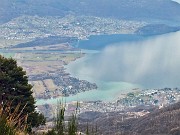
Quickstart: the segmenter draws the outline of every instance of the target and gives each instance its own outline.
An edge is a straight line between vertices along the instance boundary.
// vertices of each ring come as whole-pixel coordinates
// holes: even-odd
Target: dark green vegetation
[[[32,86],[28,84],[28,78],[22,68],[17,66],[17,62],[14,59],[10,58],[5,58],[1,56],[0,57],[0,111],[0,132],[4,135],[17,135],[21,134],[25,134],[26,130],[30,132],[32,127],[37,127],[40,125],[45,124],[45,119],[43,115],[36,112],[35,109],[35,101],[32,95],[32,91],[31,90]],[[72,114],[72,116],[69,120],[68,124],[69,125],[65,124],[65,107],[62,103],[57,106],[57,116],[55,119],[55,126],[52,130],[47,133],[47,135],[51,134],[52,135],[63,135],[68,133],[68,135],[75,135],[77,132],[77,120],[76,116],[77,112],[74,114]],[[78,104],[77,102],[77,106],[78,108]]]
[[[180,102],[161,109],[151,107],[135,108],[131,110],[126,110],[123,112],[102,113],[90,112],[88,117],[86,113],[83,120],[82,114],[79,116],[77,116],[77,109],[67,121],[65,118],[65,106],[61,104],[57,107],[57,116],[55,120],[55,124],[54,128],[47,133],[47,135],[62,135],[66,134],[71,135],[75,135],[79,131],[88,134],[109,134],[132,135],[130,134],[141,135],[148,134],[152,135],[156,134],[157,135],[163,134],[164,135],[180,135]],[[38,126],[45,123],[43,115],[39,114],[35,111],[34,99],[32,96],[31,85],[28,84],[28,79],[25,72],[21,67],[18,67],[16,61],[11,58],[5,58],[0,56],[0,103],[1,101],[0,108],[0,132],[9,135],[14,135],[18,131],[22,131],[24,134],[26,130]],[[152,112],[139,118],[132,117],[125,112],[140,112],[143,110]],[[13,120],[9,125],[7,119]],[[131,93],[129,96],[133,96]],[[87,124],[87,120],[90,122]],[[78,109],[78,102],[77,107]],[[68,123],[65,122],[68,121]]]
[[[1,56],[0,57],[0,99],[0,103],[4,104],[8,102],[12,102],[11,105],[11,110],[14,111],[16,107],[20,104],[19,110],[23,110],[23,112],[21,114],[22,117],[28,115],[28,117],[27,121],[29,130],[31,130],[32,127],[36,127],[42,124],[45,124],[45,120],[42,114],[37,113],[35,110],[36,106],[35,105],[35,101],[32,95],[33,92],[31,90],[32,86],[29,84],[28,83],[28,78],[25,71],[23,71],[22,67],[17,66],[17,62],[14,59],[10,58],[5,58]]]

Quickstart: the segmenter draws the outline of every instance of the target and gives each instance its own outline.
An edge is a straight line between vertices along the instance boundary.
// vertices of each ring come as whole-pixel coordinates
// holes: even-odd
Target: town
[[[75,101],[67,103],[66,104],[66,116],[71,116],[73,112],[78,111],[78,114],[82,114],[88,112],[110,113],[113,112],[121,112],[128,113],[128,115],[132,115],[132,112],[134,112],[133,116],[134,115],[138,117],[140,115],[144,115],[148,113],[147,109],[148,110],[152,108],[152,107],[161,108],[162,108],[177,102],[180,100],[180,89],[178,88],[165,88],[161,89],[148,89],[142,90],[138,89],[137,91],[129,93],[118,99],[114,99],[114,101]],[[53,118],[56,110],[57,104],[46,104],[42,105],[39,105],[38,108],[41,111],[51,119]],[[135,108],[140,106],[141,110],[136,112],[133,108]],[[53,111],[48,111],[51,110]]]
[[[67,37],[74,37],[81,40],[82,39],[86,39],[91,35],[113,34],[132,34],[134,33],[140,28],[147,25],[147,23],[146,22],[136,21],[120,20],[116,19],[104,18],[89,16],[78,16],[68,15],[64,17],[50,17],[28,16],[22,16],[14,19],[7,23],[0,25],[0,38],[1,44],[0,48],[6,47],[6,48],[14,46],[21,43],[25,43],[26,42],[35,40],[37,38],[44,38],[52,36]]]

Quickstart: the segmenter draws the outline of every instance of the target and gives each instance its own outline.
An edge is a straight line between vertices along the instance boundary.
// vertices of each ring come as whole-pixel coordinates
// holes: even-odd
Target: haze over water
[[[135,88],[143,88],[141,89],[151,88],[180,87],[180,75],[179,71],[180,67],[180,32],[176,32],[158,36],[151,37],[146,40],[141,41],[137,41],[122,43],[111,44],[107,46],[104,50],[100,51],[85,51],[87,52],[86,56],[75,61],[71,63],[66,67],[68,72],[74,77],[81,79],[87,80],[98,85],[98,89],[84,92],[78,94],[73,96],[66,97],[66,102],[75,101],[93,101],[98,100],[107,101],[111,101],[115,100],[123,94],[131,91]],[[57,103],[57,99],[50,99],[45,102],[53,103]],[[43,104],[45,100],[38,100],[36,104]]]
[[[126,82],[139,85],[145,88],[153,88],[176,87],[180,87],[180,75],[179,71],[180,67],[180,32],[175,32],[177,33],[172,33],[159,36],[153,37],[144,41],[140,41],[127,43],[118,43],[107,46],[102,52],[88,56],[84,59],[79,62],[72,63],[70,67],[70,72],[75,75],[82,79],[87,79],[91,81],[95,80],[109,82]]]

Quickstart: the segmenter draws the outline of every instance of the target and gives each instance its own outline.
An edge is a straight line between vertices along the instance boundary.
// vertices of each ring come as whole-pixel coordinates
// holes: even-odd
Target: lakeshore
[[[66,52],[60,51],[60,52],[52,50],[53,51],[34,50],[35,55],[31,56],[26,54],[31,54],[34,52],[28,51],[19,52],[20,54],[24,53],[26,55],[15,55],[16,58],[26,63],[23,67],[31,74],[37,73],[41,79],[44,76],[45,81],[41,80],[37,84],[41,86],[45,84],[45,89],[43,90],[47,95],[45,100],[42,98],[37,98],[37,105],[45,103],[56,103],[58,99],[64,97],[61,89],[58,96],[57,95],[57,88],[61,88],[55,83],[50,80],[60,80],[52,75],[57,75],[60,79],[65,78],[65,82],[64,89],[67,93],[67,89],[69,89],[70,94],[65,96],[66,102],[77,101],[95,101],[99,100],[106,101],[112,101],[131,91],[136,88],[149,88],[145,86],[148,84],[151,88],[178,87],[178,83],[179,77],[177,73],[175,76],[175,73],[179,67],[179,62],[176,60],[172,60],[173,56],[179,57],[178,47],[176,43],[172,44],[172,40],[173,40],[179,36],[179,32],[164,35],[143,39],[143,41],[134,41],[132,44],[132,41],[124,43],[121,42],[121,37],[118,42],[117,35],[114,35],[116,44],[114,45],[105,45],[103,50],[88,50],[74,51],[76,52],[71,51],[71,48],[66,50]],[[97,90],[90,89],[79,91],[72,93],[72,86],[68,81],[74,83],[73,78],[88,82],[93,83],[97,85]],[[100,45],[102,40],[98,40],[101,42],[91,41],[98,38],[93,38],[86,42],[93,42]],[[62,74],[57,74],[56,71],[60,71],[61,68],[63,70]],[[162,43],[165,50],[164,52],[161,51]],[[50,86],[55,86],[52,91]],[[169,60],[172,64],[167,64]],[[169,75],[170,79],[166,77],[164,77]],[[103,39],[107,36],[102,36]],[[27,59],[27,64],[24,59]],[[30,69],[29,66],[34,66]],[[173,72],[169,70],[174,69]],[[165,39],[168,39],[168,43]],[[94,86],[89,88],[95,88]],[[64,78],[63,75],[67,76]],[[155,81],[156,85],[153,84]],[[174,52],[172,56],[172,51]]]
[[[97,89],[92,90],[88,91],[84,91],[76,94],[77,95],[69,95],[68,97],[64,97],[45,99],[38,99],[36,103],[37,105],[41,105],[45,103],[52,104],[56,104],[58,100],[64,99],[66,102],[79,101],[98,101],[111,102],[115,101],[120,98],[124,97],[127,93],[135,91],[134,90],[134,88],[143,88],[143,87],[137,84],[127,83],[129,82],[111,81],[107,81],[97,80],[88,74],[85,74],[88,72],[81,70],[81,72],[80,73],[76,66],[81,66],[87,62],[89,58],[101,52],[93,51],[89,51],[83,50],[83,52],[86,52],[85,56],[83,56],[83,57],[71,62],[65,66],[65,72],[69,73],[70,75],[71,76],[77,78],[81,80],[85,80],[89,82],[93,83],[97,85]]]

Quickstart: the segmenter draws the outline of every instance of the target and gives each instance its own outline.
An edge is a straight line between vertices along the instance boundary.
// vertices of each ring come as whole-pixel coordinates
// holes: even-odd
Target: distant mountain
[[[0,23],[3,23],[8,21],[14,18],[18,17],[22,15],[30,15],[35,16],[33,15],[44,16],[63,16],[69,14],[82,15],[86,15],[104,17],[109,17],[121,19],[140,20],[144,19],[154,21],[161,21],[161,20],[169,22],[174,21],[180,21],[180,4],[177,3],[169,0],[0,0]]]
[[[14,18],[24,15],[30,15],[35,16],[33,15],[44,16],[61,16],[65,14],[66,12],[66,8],[65,10],[64,6],[61,6],[61,2],[57,2],[60,0],[0,0],[0,23],[3,23],[8,21]]]

